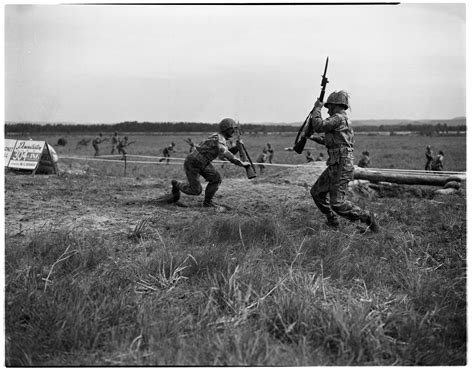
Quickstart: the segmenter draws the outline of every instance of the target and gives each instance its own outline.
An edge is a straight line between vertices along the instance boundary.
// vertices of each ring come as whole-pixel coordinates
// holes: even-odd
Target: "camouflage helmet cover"
[[[349,104],[349,95],[346,91],[342,90],[340,91],[335,91],[329,95],[328,99],[324,105],[324,107],[328,108],[328,104],[339,104],[345,106],[345,109],[348,109],[350,105]]]
[[[232,128],[234,129],[236,125],[235,121],[233,119],[229,118],[224,118],[224,119],[220,121],[219,126],[220,131],[223,132],[228,129]]]

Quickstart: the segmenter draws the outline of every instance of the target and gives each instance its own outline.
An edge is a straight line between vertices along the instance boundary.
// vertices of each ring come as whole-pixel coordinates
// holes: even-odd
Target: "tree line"
[[[148,122],[127,121],[115,124],[65,124],[61,123],[53,124],[23,123],[5,123],[5,133],[11,133],[28,132],[33,133],[37,132],[46,133],[74,133],[97,132],[109,133],[114,132],[155,132],[172,133],[204,132],[215,131],[218,126],[216,122],[216,124],[198,122]],[[284,125],[243,124],[242,124],[240,124],[242,131],[249,132],[295,132],[298,128],[294,126]]]
[[[120,132],[147,132],[172,133],[209,132],[217,130],[217,124],[197,122],[148,122],[126,121],[115,124],[72,124],[56,123],[52,124],[26,123],[5,123],[5,134],[16,133],[80,133],[101,132],[105,133]],[[391,132],[404,131],[417,132],[422,135],[430,135],[442,133],[457,133],[466,131],[466,125],[449,126],[445,123],[429,124],[410,124],[380,125],[357,125],[353,127],[354,131],[375,132]],[[299,126],[295,125],[273,124],[244,124],[241,124],[242,131],[246,133],[253,133],[298,132]]]
[[[412,132],[420,134],[420,135],[429,136],[440,134],[459,133],[466,132],[466,124],[448,126],[446,123],[428,124],[419,124],[405,123],[403,124],[379,125],[368,126],[364,125],[354,127],[354,131],[373,132],[388,132],[392,133],[401,132]]]

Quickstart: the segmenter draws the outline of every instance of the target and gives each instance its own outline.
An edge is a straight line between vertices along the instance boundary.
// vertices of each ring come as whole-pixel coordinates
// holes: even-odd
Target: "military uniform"
[[[94,154],[94,156],[99,156],[99,144],[101,144],[103,140],[102,135],[101,133],[100,135],[93,139],[95,140],[92,141],[92,145],[95,151]]]
[[[117,146],[118,153],[121,154],[122,154],[122,158],[125,158],[127,154],[126,150],[125,149],[128,145],[128,137],[125,137],[121,140],[120,140]]]
[[[434,171],[443,171],[444,166],[443,163],[444,157],[444,153],[440,152],[437,156],[431,167],[431,170]]]
[[[199,195],[202,191],[202,187],[199,178],[200,174],[208,183],[205,192],[205,202],[211,201],[218,189],[222,181],[221,177],[211,162],[219,156],[219,144],[223,146],[228,150],[232,152],[234,148],[228,149],[226,139],[219,133],[214,133],[195,147],[192,153],[188,154],[184,162],[184,167],[188,183],[177,182],[176,187],[182,192],[189,195]]]
[[[432,150],[430,146],[429,145],[426,149],[425,153],[426,161],[425,166],[425,170],[429,171],[429,169],[430,171],[432,166],[433,160],[433,154]]]
[[[311,114],[310,121],[306,135],[308,137],[315,133],[325,133],[324,141],[327,149],[329,157],[327,161],[327,167],[317,180],[311,189],[311,194],[316,205],[327,218],[330,225],[334,226],[338,224],[336,213],[337,214],[352,221],[359,220],[368,224],[371,224],[371,215],[369,211],[365,211],[355,205],[346,199],[346,193],[348,188],[348,184],[353,178],[353,159],[354,135],[351,123],[345,111],[334,114],[328,118],[323,120],[321,116],[321,107],[315,107]]]
[[[267,158],[266,150],[264,149],[257,158],[256,161],[260,170],[260,174],[263,174],[266,167],[265,167],[264,163],[266,162]]]
[[[266,159],[271,165],[273,158],[274,154],[274,150],[269,142],[267,145],[266,151],[267,155],[267,159]]]
[[[193,152],[188,154],[184,162],[184,167],[188,182],[186,183],[179,182],[174,179],[170,182],[172,186],[171,195],[167,203],[176,203],[180,198],[180,192],[190,195],[199,195],[202,191],[202,187],[199,180],[199,174],[208,182],[205,192],[203,207],[219,207],[212,200],[222,181],[221,176],[214,167],[211,162],[221,156],[235,165],[246,168],[250,168],[250,163],[241,161],[233,155],[238,151],[237,147],[229,148],[226,140],[230,139],[235,131],[236,124],[234,120],[230,118],[225,118],[219,122],[219,132],[212,134],[206,139],[197,145]]]
[[[170,153],[173,152],[174,152],[174,147],[175,147],[174,143],[170,144],[170,145],[163,149],[163,158],[160,159],[159,162],[166,160],[166,163],[169,164]]]
[[[111,141],[111,154],[114,154],[116,148],[117,149],[118,149],[119,139],[117,134],[116,133],[112,136]]]
[[[368,168],[370,165],[370,159],[369,155],[365,152],[364,151],[358,163],[358,167],[364,168]]]

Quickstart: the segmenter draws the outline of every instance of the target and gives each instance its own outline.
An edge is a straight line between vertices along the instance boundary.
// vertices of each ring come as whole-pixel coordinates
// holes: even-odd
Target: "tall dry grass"
[[[7,366],[174,366],[283,366],[362,365],[465,365],[466,361],[466,205],[463,196],[415,199],[411,196],[377,198],[372,206],[380,216],[383,231],[379,234],[360,234],[355,225],[345,222],[342,232],[327,229],[310,200],[291,209],[280,208],[270,213],[252,216],[209,213],[208,219],[185,219],[171,225],[167,233],[159,233],[149,224],[143,224],[139,237],[128,239],[89,230],[40,229],[22,236],[7,236],[5,251],[5,329]]]

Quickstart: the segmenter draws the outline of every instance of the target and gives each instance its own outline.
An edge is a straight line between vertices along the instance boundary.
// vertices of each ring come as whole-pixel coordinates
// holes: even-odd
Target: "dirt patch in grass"
[[[165,227],[184,220],[216,213],[216,211],[201,208],[203,195],[194,197],[183,195],[180,202],[188,207],[162,204],[157,200],[170,191],[169,179],[117,177],[108,177],[91,173],[83,175],[90,168],[86,165],[81,173],[76,167],[72,172],[67,168],[59,175],[30,176],[26,175],[5,175],[5,235],[13,235],[48,227],[52,225],[56,227],[95,229],[108,234],[121,234],[133,231],[137,223],[146,217],[151,217],[151,222],[160,223]],[[308,199],[308,186],[313,183],[322,170],[316,166],[312,169],[297,169],[272,175],[267,178],[263,176],[254,181],[243,178],[225,178],[215,198],[217,203],[224,203],[232,209],[226,210],[226,214],[251,215],[274,212],[281,207]]]

